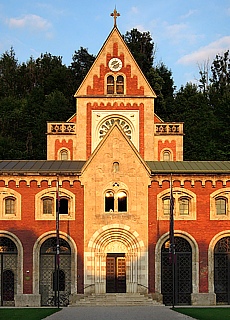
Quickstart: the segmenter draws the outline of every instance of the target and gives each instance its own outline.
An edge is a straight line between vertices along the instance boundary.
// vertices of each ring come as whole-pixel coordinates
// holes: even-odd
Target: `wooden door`
[[[106,262],[106,292],[109,293],[125,293],[126,291],[126,264],[124,254],[108,254]]]

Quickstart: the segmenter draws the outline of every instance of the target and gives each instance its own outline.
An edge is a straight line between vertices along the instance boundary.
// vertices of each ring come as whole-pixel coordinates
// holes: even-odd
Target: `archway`
[[[188,241],[181,237],[175,237],[175,248],[176,252],[175,257],[175,272],[173,277],[172,259],[170,259],[169,250],[169,239],[166,240],[162,246],[161,251],[161,292],[163,296],[163,303],[167,305],[173,305],[173,293],[174,295],[174,303],[178,305],[187,305],[191,304],[192,282],[192,249]]]
[[[10,306],[14,305],[14,297],[17,292],[16,288],[17,286],[18,259],[18,253],[17,248],[14,242],[10,239],[6,237],[0,237],[0,268],[1,290],[1,306]]]
[[[214,291],[216,295],[216,303],[219,304],[230,304],[230,236],[228,236],[221,238],[216,244],[214,250]]]
[[[39,292],[41,295],[41,305],[54,305],[56,301],[57,295],[57,280],[59,283],[60,299],[59,304],[65,307],[68,303],[68,299],[71,292],[71,250],[70,246],[67,241],[61,238],[59,239],[60,251],[60,269],[57,273],[56,266],[56,237],[51,237],[44,242],[41,246],[40,251],[40,277]]]
[[[147,292],[148,284],[147,251],[143,242],[138,239],[139,236],[137,232],[130,230],[130,227],[120,224],[118,225],[111,225],[105,226],[96,232],[91,239],[88,246],[91,251],[85,253],[85,293],[99,293],[122,292],[124,293]]]

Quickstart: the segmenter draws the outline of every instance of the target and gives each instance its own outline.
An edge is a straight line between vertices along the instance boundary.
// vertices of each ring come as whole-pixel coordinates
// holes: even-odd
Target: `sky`
[[[230,0],[140,0],[118,0],[114,1],[102,0],[6,0],[0,0],[0,55],[13,48],[19,63],[26,62],[31,56],[36,60],[43,52],[62,57],[62,62],[68,66],[71,64],[73,53],[82,47],[87,48],[89,53],[97,55],[113,27],[113,19],[110,15],[116,7],[121,16],[117,18],[117,25],[122,35],[136,27],[140,32],[149,31],[155,45],[155,59],[154,64],[164,63],[167,68],[172,71],[172,75],[177,89],[189,82],[197,83],[199,76],[199,71],[211,66],[216,54],[222,54],[230,48]]]

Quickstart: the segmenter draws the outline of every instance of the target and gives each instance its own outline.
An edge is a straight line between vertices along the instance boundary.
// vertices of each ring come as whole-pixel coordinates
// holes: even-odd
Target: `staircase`
[[[74,295],[70,298],[70,302],[69,307],[84,306],[138,306],[157,305],[162,306],[162,303],[158,301],[154,300],[153,300],[151,295],[146,295],[138,293],[109,293],[105,294],[101,294],[81,295]]]

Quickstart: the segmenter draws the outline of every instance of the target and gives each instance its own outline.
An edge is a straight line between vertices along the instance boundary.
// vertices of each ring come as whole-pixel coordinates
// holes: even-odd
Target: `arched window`
[[[179,199],[179,211],[180,215],[189,215],[189,199],[185,197],[183,197]]]
[[[116,84],[116,93],[119,94],[124,94],[124,77],[120,75],[117,77]]]
[[[215,201],[216,210],[216,214],[219,215],[226,215],[227,211],[226,208],[227,210],[227,200],[223,197],[218,197]]]
[[[68,151],[64,149],[60,151],[60,160],[69,160],[68,153]]]
[[[171,152],[169,150],[165,150],[163,153],[163,161],[171,161]]]
[[[113,172],[115,173],[119,171],[119,163],[118,162],[114,162],[113,165]]]
[[[7,197],[6,199],[5,197],[5,213],[6,215],[11,214],[15,214],[15,202],[16,202],[15,198],[11,197]]]
[[[123,191],[122,191],[118,193],[118,212],[126,212],[127,210],[127,194]]]
[[[167,197],[162,199],[163,203],[163,214],[165,215],[169,215],[170,213],[170,199],[171,198]]]
[[[105,194],[105,212],[112,212],[110,211],[114,212],[114,193],[111,191],[107,191]]]
[[[62,198],[60,199],[59,208],[59,214],[64,214],[68,215],[68,199],[66,198]]]
[[[114,94],[114,77],[110,75],[107,77],[107,94]]]
[[[53,214],[53,199],[51,198],[45,197],[47,198],[43,198],[43,214]]]

